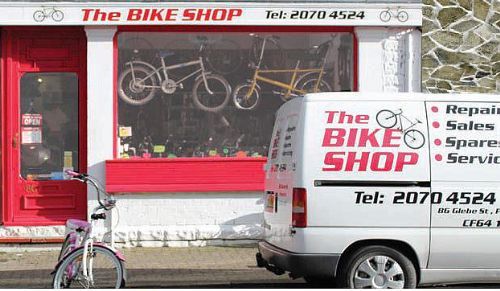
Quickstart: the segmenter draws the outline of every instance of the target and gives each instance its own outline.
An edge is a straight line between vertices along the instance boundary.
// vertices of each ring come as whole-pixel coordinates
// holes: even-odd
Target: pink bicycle
[[[116,204],[116,200],[104,191],[96,179],[84,174],[68,171],[65,173],[70,176],[72,180],[77,180],[83,183],[89,183],[96,189],[99,206],[94,209],[90,218],[90,222],[82,220],[70,219],[66,222],[66,232],[67,234],[59,255],[58,262],[52,274],[54,274],[53,285],[53,289],[68,288],[97,288],[101,289],[116,288],[121,288],[125,286],[126,274],[124,263],[124,257],[120,252],[103,242],[98,240],[93,232],[93,226],[96,221],[106,219],[106,212],[114,208]],[[105,198],[101,201],[101,193],[104,193]]]

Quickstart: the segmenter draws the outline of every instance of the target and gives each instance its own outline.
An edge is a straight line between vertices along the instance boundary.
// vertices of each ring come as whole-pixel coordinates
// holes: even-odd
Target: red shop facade
[[[416,4],[359,4],[354,3],[232,3],[228,2],[172,3],[106,3],[90,2],[2,4],[8,18],[1,21],[1,155],[2,161],[1,218],[0,237],[56,237],[67,218],[85,218],[95,203],[95,193],[64,175],[65,169],[87,172],[103,182],[107,191],[118,195],[124,210],[118,215],[113,213],[108,227],[123,242],[138,241],[229,239],[253,239],[259,236],[259,200],[264,187],[264,169],[275,113],[281,104],[306,92],[321,91],[419,91],[415,77],[420,69],[415,57],[419,52],[420,5]],[[188,237],[159,237],[152,234],[172,228],[174,233],[189,233]],[[35,231],[27,232],[22,227],[35,227]],[[244,225],[248,231],[237,228]]]

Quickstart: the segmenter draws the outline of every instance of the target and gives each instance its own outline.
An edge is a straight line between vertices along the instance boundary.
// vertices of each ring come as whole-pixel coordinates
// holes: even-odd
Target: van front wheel
[[[416,288],[417,282],[416,270],[411,261],[403,254],[391,248],[383,246],[368,246],[360,249],[353,253],[346,263],[341,268],[339,276],[339,282],[343,287],[350,288],[383,288],[387,289]]]

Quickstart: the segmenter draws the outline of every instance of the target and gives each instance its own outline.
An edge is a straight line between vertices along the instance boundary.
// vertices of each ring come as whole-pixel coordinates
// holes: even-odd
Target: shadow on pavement
[[[127,269],[127,288],[237,288],[285,288],[289,289],[298,288],[332,288],[327,286],[321,286],[308,284],[302,279],[293,280],[284,275],[280,276],[276,276],[261,269]],[[51,288],[52,280],[51,269],[40,269],[36,270],[22,270],[0,271],[0,289],[21,288]],[[440,288],[499,288],[500,284],[460,284],[462,285],[434,286]]]

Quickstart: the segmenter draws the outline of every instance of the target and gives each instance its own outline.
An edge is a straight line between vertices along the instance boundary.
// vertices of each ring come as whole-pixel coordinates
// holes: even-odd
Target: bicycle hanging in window
[[[157,68],[151,64],[143,61],[137,60],[130,61],[125,64],[126,68],[120,75],[118,81],[118,93],[122,100],[131,105],[144,105],[153,99],[157,91],[160,90],[164,93],[170,95],[175,93],[177,89],[182,89],[184,81],[194,77],[195,79],[192,90],[192,94],[193,102],[197,108],[205,111],[216,112],[222,110],[230,99],[231,89],[230,85],[224,77],[207,71],[204,61],[204,52],[208,41],[206,37],[199,36],[200,44],[198,59],[167,66],[164,59],[175,54],[170,51],[162,51],[158,54],[162,65]],[[195,70],[179,78],[174,77],[170,71],[187,67],[195,67]]]
[[[326,92],[331,91],[331,87],[324,79],[326,71],[325,67],[327,60],[328,51],[333,38],[315,47],[315,53],[314,57],[323,57],[317,68],[300,69],[300,60],[298,60],[294,69],[261,69],[265,65],[263,61],[264,59],[267,42],[276,44],[280,37],[274,36],[268,36],[262,37],[255,34],[250,35],[258,40],[253,43],[261,43],[259,59],[256,64],[251,63],[250,66],[254,69],[253,78],[246,82],[238,85],[233,92],[233,101],[236,107],[243,110],[250,110],[255,109],[260,102],[261,96],[259,82],[267,83],[282,89],[282,91],[273,91],[282,98],[284,102],[296,96],[312,92]],[[265,74],[292,74],[290,81],[287,83],[262,75]],[[255,52],[254,47],[251,51]]]

